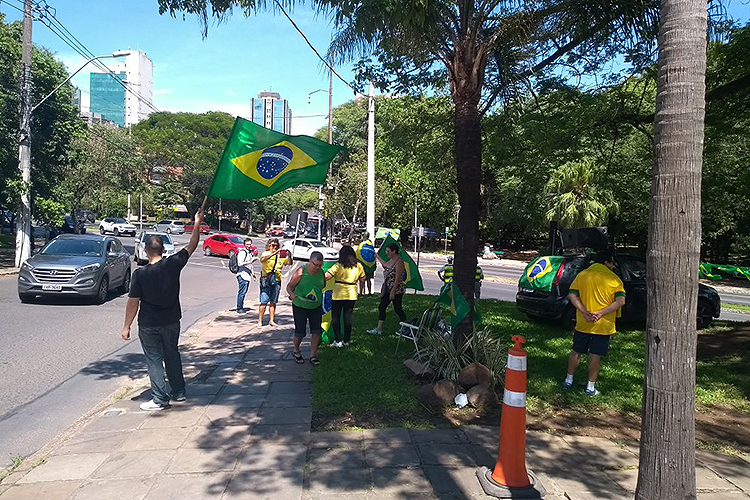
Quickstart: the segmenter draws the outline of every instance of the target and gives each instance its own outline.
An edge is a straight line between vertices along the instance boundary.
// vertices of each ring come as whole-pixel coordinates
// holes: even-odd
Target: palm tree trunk
[[[640,458],[636,498],[640,500],[696,499],[695,460],[695,428],[694,417],[695,397],[697,281],[701,233],[700,215],[701,175],[704,129],[707,9],[705,0],[662,0],[659,40],[658,83],[655,122],[655,149],[649,222],[648,267],[648,308]]]

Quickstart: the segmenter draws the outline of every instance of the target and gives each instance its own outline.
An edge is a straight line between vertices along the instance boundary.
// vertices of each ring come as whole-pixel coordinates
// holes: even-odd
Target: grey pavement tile
[[[149,413],[139,411],[137,412],[125,412],[117,414],[109,413],[105,412],[83,428],[83,432],[119,431],[137,429],[149,417]]]
[[[216,427],[252,425],[258,422],[258,408],[245,407],[217,406],[209,405],[206,409],[204,416],[204,420],[208,422],[208,425]]]
[[[153,487],[148,493],[144,500],[212,500],[221,498],[232,475],[227,472],[213,472],[215,473],[170,475],[166,474],[158,476]]]
[[[305,466],[308,447],[303,444],[295,444],[287,443],[283,444],[267,443],[253,443],[245,448],[240,457],[238,465],[238,470],[302,470]]]
[[[365,447],[365,461],[369,467],[399,467],[418,466],[420,462],[420,458],[415,445],[409,444],[396,445],[388,444],[372,444],[368,443]]]
[[[319,432],[311,433],[311,448],[317,448],[345,447],[352,448],[362,447],[363,443],[363,430],[354,430],[352,431],[341,431]]]
[[[219,448],[232,448],[245,445],[249,440],[252,426],[246,425],[238,426],[198,426],[193,428],[181,446],[183,448],[202,448],[206,449]]]
[[[628,498],[632,499],[632,494],[611,477],[607,472],[598,469],[592,464],[582,464],[575,467],[564,467],[562,463],[558,468],[549,467],[543,470],[546,475],[552,478],[559,487],[568,495],[571,500],[586,500],[590,499],[617,500]]]
[[[259,415],[259,424],[264,424],[268,425],[273,424],[279,425],[284,424],[305,424],[310,425],[312,418],[312,409],[308,407],[309,408],[296,408],[292,410],[285,408],[261,408]]]
[[[702,465],[712,470],[750,495],[750,464],[743,459],[716,452],[710,452],[700,450],[696,452],[697,465]]]
[[[309,488],[308,490],[311,495],[320,495],[324,498],[338,494],[357,494],[366,493],[371,490],[371,473],[369,469],[362,469],[350,468],[349,464],[343,463],[336,469],[312,469],[309,474]]]
[[[57,455],[49,457],[44,463],[32,470],[17,482],[20,484],[49,481],[58,481],[82,479],[86,478],[108,459],[110,453],[89,453],[87,454],[65,455]]]
[[[181,428],[180,427],[165,429],[160,428],[154,429],[139,429],[130,433],[122,443],[117,451],[132,451],[147,450],[170,449],[175,449],[181,446],[192,429],[187,427]]]
[[[309,458],[311,468],[316,469],[328,468],[339,469],[344,469],[348,468],[355,469],[366,467],[363,450],[359,448],[318,448],[316,449],[310,449]]]
[[[469,448],[479,466],[485,466],[489,468],[493,468],[497,461],[498,452],[498,448],[489,448],[485,446],[474,444],[470,444]]]
[[[464,434],[452,429],[419,429],[421,430],[410,429],[410,433],[412,437],[413,442],[419,444],[435,443],[446,444],[460,444],[465,442]]]
[[[230,481],[222,500],[296,500],[301,498],[303,490],[303,470],[277,470],[273,469],[264,471],[240,471],[235,473]]]
[[[135,431],[126,432],[120,431],[109,431],[107,432],[90,432],[78,433],[68,440],[64,442],[62,446],[55,450],[54,455],[64,455],[85,453],[108,452],[115,450],[126,438],[130,433]]]
[[[270,395],[281,394],[288,394],[311,395],[312,390],[310,382],[301,382],[293,381],[295,382],[283,381],[273,381],[271,385],[269,392]]]
[[[280,360],[286,353],[289,349],[289,346],[284,349],[277,349],[270,347],[259,347],[248,350],[242,359],[243,361],[254,360]]]
[[[424,473],[435,491],[442,499],[442,494],[451,494],[464,495],[465,498],[485,498],[485,495],[476,476],[477,467],[460,467],[456,468],[428,466],[423,468]]]
[[[499,425],[495,426],[471,425],[463,425],[461,428],[468,440],[472,443],[485,446],[493,446],[497,448],[499,440]],[[529,432],[527,434],[527,440],[532,433]]]
[[[223,392],[217,396],[211,404],[211,406],[251,407],[259,407],[263,405],[266,397],[262,394],[234,393],[227,393]]]
[[[447,465],[452,466],[475,467],[478,465],[476,460],[469,445],[455,444],[419,444],[418,448],[422,463],[428,465]]]
[[[68,499],[72,492],[76,490],[82,483],[81,481],[62,481],[60,482],[41,483],[29,484],[20,484],[12,486],[0,495],[0,500],[64,500]]]
[[[188,383],[186,386],[186,393],[191,396],[202,395],[216,395],[221,391],[225,384],[222,382],[218,382],[214,383]]]
[[[747,500],[748,496],[740,490],[735,491],[707,492],[697,492],[697,500]]]
[[[70,500],[143,500],[146,494],[155,482],[155,477],[143,477],[141,478],[134,478],[114,480],[99,480],[87,483],[82,488],[78,490],[71,496]]]
[[[349,493],[329,494],[331,493],[321,494],[312,494],[307,492],[302,495],[302,500],[374,500],[373,493],[361,493],[355,494]]]
[[[310,426],[307,424],[290,424],[288,425],[255,425],[251,432],[251,442],[261,440],[289,442],[305,444],[308,444],[310,440]]]
[[[230,471],[234,469],[242,449],[238,446],[233,448],[215,448],[211,449],[193,448],[186,448],[177,450],[167,469],[167,473],[205,472]]]
[[[734,484],[723,478],[712,470],[702,465],[696,465],[696,486],[698,490],[735,490],[737,489]]]
[[[263,406],[265,408],[269,407],[286,408],[294,408],[311,407],[311,399],[308,394],[273,394],[266,396]]]
[[[192,427],[200,422],[203,410],[189,407],[180,407],[173,405],[170,409],[152,412],[149,415],[144,421],[140,427],[142,429],[163,429],[185,427]]]
[[[565,436],[565,440],[576,454],[584,457],[587,462],[597,464],[603,468],[618,469],[625,467],[638,466],[638,458],[637,454],[633,454],[627,447],[621,446],[610,440],[605,438],[601,438],[584,436]]]
[[[108,460],[101,465],[93,474],[93,478],[120,478],[150,476],[160,473],[165,469],[170,460],[175,455],[175,450],[148,450],[146,451],[124,452],[118,452],[111,455]]]
[[[186,393],[186,401],[182,402],[173,401],[171,404],[173,408],[180,408],[184,407],[197,409],[200,410],[201,408],[206,406],[214,400],[216,394],[200,394]]]
[[[400,428],[383,428],[379,429],[363,429],[363,436],[365,443],[403,444],[412,443],[412,438],[408,429]]]
[[[241,381],[233,381],[226,384],[221,392],[221,395],[232,394],[250,394],[259,396],[263,396],[267,394],[270,386],[270,383],[266,380],[243,380]]]
[[[630,492],[635,492],[638,474],[638,469],[625,469],[623,470],[604,470],[603,472],[623,489]]]
[[[373,488],[376,493],[383,494],[383,493],[405,497],[418,493],[432,494],[434,491],[424,472],[420,469],[400,468],[375,468],[371,470]]]

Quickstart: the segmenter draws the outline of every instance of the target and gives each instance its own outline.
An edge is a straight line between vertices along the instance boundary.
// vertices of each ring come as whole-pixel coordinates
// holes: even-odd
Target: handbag
[[[261,276],[260,281],[260,286],[263,288],[269,288],[275,286],[277,283],[277,278],[275,272],[276,267],[278,260],[278,254],[275,258],[274,265],[271,272],[265,276]]]

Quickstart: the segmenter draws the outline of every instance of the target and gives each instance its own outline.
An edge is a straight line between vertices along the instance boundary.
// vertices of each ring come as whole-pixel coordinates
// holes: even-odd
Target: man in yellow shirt
[[[568,297],[576,310],[576,323],[573,341],[573,346],[568,362],[567,376],[563,384],[564,389],[570,389],[573,384],[573,378],[582,354],[589,354],[589,376],[585,395],[596,396],[600,394],[595,386],[600,366],[601,357],[607,354],[611,336],[616,333],[615,322],[620,315],[620,310],[625,304],[625,291],[622,281],[613,271],[615,264],[612,252],[605,250],[596,254],[595,263],[577,275],[570,287]]]

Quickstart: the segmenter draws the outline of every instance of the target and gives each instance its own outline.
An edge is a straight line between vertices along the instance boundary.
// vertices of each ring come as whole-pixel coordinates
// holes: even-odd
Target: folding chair
[[[402,338],[410,340],[414,343],[416,352],[419,353],[418,338],[425,330],[434,329],[438,324],[441,319],[441,305],[436,303],[432,306],[423,312],[418,325],[405,322],[400,322],[400,328],[396,333],[398,339],[395,353],[397,352]]]

